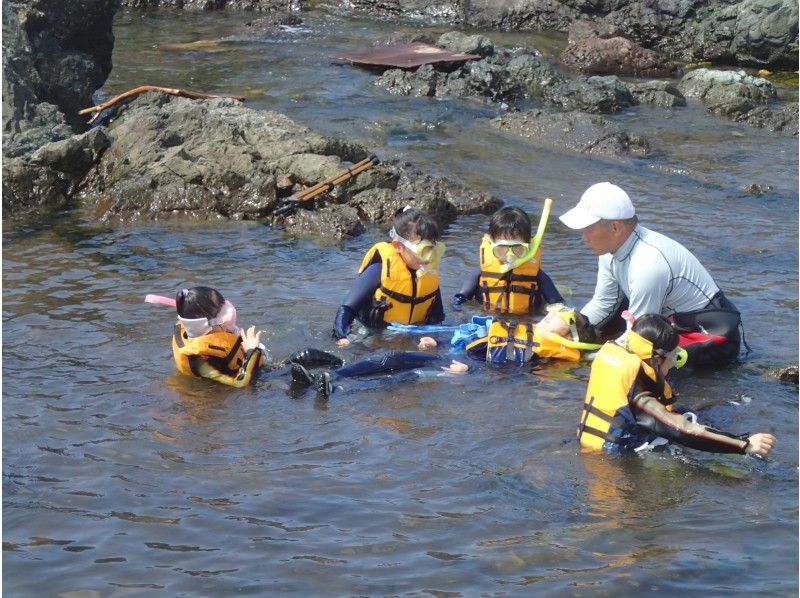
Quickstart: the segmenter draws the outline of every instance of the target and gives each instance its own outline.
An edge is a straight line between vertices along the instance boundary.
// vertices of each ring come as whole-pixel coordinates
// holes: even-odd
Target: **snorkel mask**
[[[185,330],[188,337],[191,338],[202,336],[211,331],[213,326],[221,325],[227,332],[238,333],[239,329],[236,325],[236,309],[234,305],[226,300],[215,318],[185,318],[178,316],[179,321],[183,324]]]
[[[522,265],[527,262],[534,260],[540,248],[542,239],[547,225],[552,204],[552,199],[546,197],[544,204],[537,231],[534,236],[528,244],[525,252],[520,256],[516,255],[516,251],[505,250],[506,254],[505,263],[500,267],[502,274]],[[499,247],[503,247],[504,242],[506,247],[516,245],[526,245],[518,241],[508,242],[499,241],[493,244],[493,252]],[[503,262],[503,259],[496,252],[494,255]],[[514,254],[513,260],[508,257],[509,252]]]
[[[399,235],[393,227],[389,233],[389,237],[393,240],[397,241],[405,247],[421,262],[421,266],[417,271],[417,276],[426,273],[437,274],[439,265],[442,257],[445,251],[445,244],[439,241],[421,240],[415,243],[412,242]]]
[[[491,246],[493,255],[503,264],[513,264],[526,256],[530,248],[530,243],[524,242],[517,240],[502,240],[494,241],[489,239]]]
[[[682,368],[688,360],[688,354],[684,348],[677,347],[668,353],[662,350],[654,349],[652,343],[632,330],[629,330],[622,338],[620,344],[628,351],[636,355],[644,360],[650,359],[653,355],[657,355],[663,358],[669,362],[671,367]]]

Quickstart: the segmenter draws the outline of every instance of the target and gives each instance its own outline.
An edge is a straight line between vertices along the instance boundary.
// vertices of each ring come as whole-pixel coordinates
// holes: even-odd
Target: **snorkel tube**
[[[176,306],[176,299],[153,294],[147,294],[145,297],[144,302],[154,304],[158,304],[168,306],[175,308]]]
[[[548,222],[552,204],[552,198],[546,198],[545,200],[536,234],[531,240],[528,251],[524,255],[513,262],[502,266],[500,270],[504,273],[518,267],[534,258],[540,247],[543,236]]]

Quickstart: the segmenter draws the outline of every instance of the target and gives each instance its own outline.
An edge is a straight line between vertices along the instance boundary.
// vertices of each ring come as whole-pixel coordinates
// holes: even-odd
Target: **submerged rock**
[[[618,158],[634,155],[639,156],[647,156],[650,151],[649,143],[646,138],[623,131],[620,127],[599,115],[592,115],[581,112],[554,112],[537,109],[520,112],[508,113],[491,121],[493,126],[530,140],[532,144],[551,149],[570,153],[587,154]]]
[[[681,93],[675,85],[664,81],[647,81],[641,82],[628,83],[627,86],[631,93],[636,103],[644,105],[651,105],[663,107],[681,107],[686,106],[686,99]]]
[[[789,366],[768,371],[770,375],[780,380],[796,384],[800,383],[800,369],[796,366]]]

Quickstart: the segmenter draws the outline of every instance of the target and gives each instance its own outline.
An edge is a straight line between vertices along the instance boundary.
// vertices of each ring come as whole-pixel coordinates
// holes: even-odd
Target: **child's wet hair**
[[[670,352],[678,346],[679,339],[678,334],[671,322],[661,315],[657,314],[647,314],[637,319],[632,328],[633,331],[652,343],[654,352],[665,354]]]
[[[203,286],[198,286],[187,289],[183,289],[176,294],[176,309],[179,316],[188,319],[206,318],[213,319],[219,314],[220,310],[225,302],[225,298],[215,289]]]
[[[489,235],[493,240],[504,239],[518,239],[526,243],[530,242],[532,225],[529,216],[522,209],[515,207],[503,207],[492,215],[489,225]]]
[[[441,235],[438,223],[432,216],[416,208],[406,206],[394,213],[393,226],[397,234],[406,239],[417,235],[421,240],[425,240],[435,242],[441,240]]]

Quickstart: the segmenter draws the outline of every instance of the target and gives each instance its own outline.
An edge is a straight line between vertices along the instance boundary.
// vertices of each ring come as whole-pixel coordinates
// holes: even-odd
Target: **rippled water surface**
[[[219,287],[237,306],[240,322],[262,325],[274,358],[308,345],[330,348],[330,324],[364,251],[387,232],[379,229],[335,247],[294,240],[258,223],[164,224],[112,227],[87,223],[71,212],[35,225],[5,227],[3,239],[3,583],[9,596],[204,595],[295,593],[307,595],[630,595],[637,594],[797,595],[797,387],[767,376],[767,369],[798,363],[797,142],[713,118],[696,105],[672,112],[640,108],[615,117],[659,147],[657,159],[621,164],[536,150],[487,126],[497,109],[481,103],[392,97],[371,85],[372,74],[330,61],[332,52],[360,50],[372,40],[413,26],[312,13],[305,16],[309,31],[266,43],[225,43],[211,51],[169,50],[166,44],[224,37],[253,15],[155,12],[121,12],[109,93],[148,83],[247,96],[250,107],[277,110],[320,131],[357,139],[384,157],[400,157],[537,213],[548,195],[560,214],[591,182],[617,181],[637,200],[642,221],[691,247],[743,312],[750,353],[738,366],[676,380],[681,400],[710,424],[733,431],[773,431],[780,442],[769,460],[686,452],[618,458],[577,454],[574,433],[589,368],[558,366],[537,371],[476,369],[461,379],[428,375],[409,383],[349,382],[325,404],[290,388],[284,370],[263,377],[253,389],[235,390],[175,375],[169,348],[172,312],[141,303],[145,293],[171,294],[183,286],[204,283]],[[554,219],[546,235],[545,268],[577,305],[589,298],[595,280],[594,257]],[[451,296],[470,267],[488,217],[472,215],[446,228],[443,295]],[[388,347],[412,347],[413,338],[373,338],[340,354],[348,360]],[[563,39],[509,34],[495,39],[557,52]],[[771,192],[753,197],[740,189],[751,183],[772,185]]]

